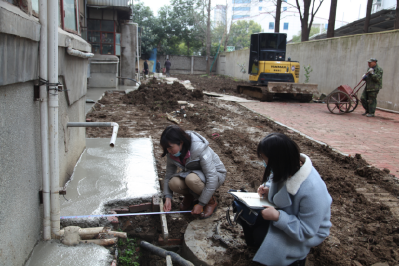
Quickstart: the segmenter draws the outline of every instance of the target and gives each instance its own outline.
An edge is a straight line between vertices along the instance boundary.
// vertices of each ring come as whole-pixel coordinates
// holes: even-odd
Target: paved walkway
[[[392,174],[399,178],[399,114],[377,110],[374,118],[368,118],[361,115],[364,111],[360,105],[353,113],[341,115],[335,115],[330,113],[327,108],[326,104],[286,102],[260,102],[258,103],[240,103],[250,109],[297,130],[342,152],[353,156],[358,152],[370,164],[380,169],[388,168]]]

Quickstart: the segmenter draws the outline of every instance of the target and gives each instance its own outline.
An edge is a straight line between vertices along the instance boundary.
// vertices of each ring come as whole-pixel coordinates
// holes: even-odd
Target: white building
[[[395,0],[373,0],[372,8],[371,13],[375,13],[383,9],[395,9],[397,4],[397,1]]]
[[[249,21],[252,20],[260,24],[263,32],[274,32],[275,27],[275,23],[276,1],[272,0],[229,0],[227,9],[228,27],[230,23],[240,20],[245,20]],[[296,7],[296,0],[282,0],[281,10],[280,33],[287,33],[287,40],[291,40],[294,35],[298,35],[301,30],[301,25],[298,11]],[[328,27],[329,11],[327,16],[319,16],[318,12],[314,18],[313,27],[320,27],[320,33],[325,31]],[[336,28],[340,27],[348,23],[341,20],[336,20],[335,27]]]
[[[214,16],[213,23],[213,27],[217,27],[219,24],[224,25],[226,24],[226,6],[224,5],[216,5],[214,9]]]

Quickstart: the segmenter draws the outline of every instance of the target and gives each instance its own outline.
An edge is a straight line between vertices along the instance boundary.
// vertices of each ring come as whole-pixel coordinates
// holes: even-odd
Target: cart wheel
[[[350,97],[347,93],[338,90],[334,90],[332,93],[327,96],[327,107],[330,112],[334,114],[341,115],[349,111],[350,108],[352,103],[353,103]]]
[[[357,107],[359,103],[359,101],[356,97],[352,96],[351,99],[351,105],[348,112],[353,112]]]

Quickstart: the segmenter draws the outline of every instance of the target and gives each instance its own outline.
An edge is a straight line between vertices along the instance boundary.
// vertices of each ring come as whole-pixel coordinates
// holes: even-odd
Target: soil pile
[[[149,83],[145,84],[141,84],[137,90],[133,91],[126,95],[121,98],[124,104],[136,105],[137,106],[141,105],[145,105],[153,111],[157,111],[166,112],[173,110],[175,110],[179,108],[177,101],[189,101],[201,99],[203,98],[203,94],[201,90],[187,90],[183,85],[176,81],[171,85],[164,83],[158,82],[154,77]]]

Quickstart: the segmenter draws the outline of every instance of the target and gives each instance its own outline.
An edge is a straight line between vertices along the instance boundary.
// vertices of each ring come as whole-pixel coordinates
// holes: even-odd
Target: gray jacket
[[[269,180],[266,184],[269,188],[268,199],[277,206],[280,213],[279,219],[270,223],[268,232],[261,246],[257,252],[253,260],[266,265],[288,265],[297,260],[304,259],[309,252],[311,247],[319,245],[325,238],[329,236],[331,224],[330,220],[332,199],[323,180],[313,166],[310,159],[306,155],[302,154],[301,155],[305,162],[298,172],[293,176],[287,180],[283,186],[273,183]]]
[[[171,198],[173,193],[170,189],[168,185],[169,182],[172,177],[179,177],[184,178],[192,172],[198,175],[205,184],[205,186],[201,194],[198,199],[200,204],[204,206],[208,203],[217,188],[219,188],[225,180],[226,174],[226,170],[218,155],[208,146],[209,142],[198,133],[190,131],[185,131],[190,135],[192,140],[190,152],[190,156],[186,161],[185,166],[178,162],[170,158],[170,153],[167,154],[167,162],[166,173],[164,181],[164,197]],[[183,172],[176,173],[178,166]],[[194,195],[196,193],[190,192]]]

